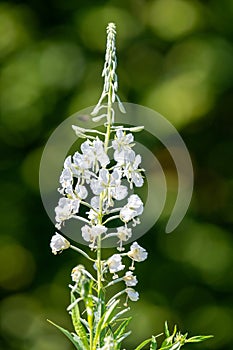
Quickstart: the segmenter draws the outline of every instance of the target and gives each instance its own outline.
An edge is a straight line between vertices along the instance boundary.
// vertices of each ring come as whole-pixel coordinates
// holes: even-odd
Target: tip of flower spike
[[[108,31],[112,31],[116,32],[116,24],[112,22],[110,22],[109,24],[108,22],[107,29],[107,33]]]

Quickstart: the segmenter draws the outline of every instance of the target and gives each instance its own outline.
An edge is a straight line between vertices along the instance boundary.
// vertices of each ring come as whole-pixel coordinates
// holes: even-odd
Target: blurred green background
[[[150,232],[138,241],[149,251],[149,259],[138,266],[140,301],[132,305],[133,320],[131,326],[133,333],[125,344],[126,350],[132,350],[140,340],[163,331],[163,323],[167,319],[171,325],[176,322],[184,333],[187,329],[191,334],[215,334],[215,339],[196,346],[189,345],[189,349],[232,349],[233,335],[233,239],[232,235],[233,217],[232,213],[233,175],[232,157],[233,141],[232,103],[233,99],[233,0],[116,0],[108,1],[50,0],[44,1],[32,0],[0,2],[0,115],[1,180],[0,279],[1,300],[0,307],[1,349],[16,350],[72,350],[71,344],[45,321],[49,318],[70,329],[70,321],[65,309],[69,302],[70,270],[80,261],[75,253],[66,251],[57,258],[50,253],[49,242],[54,229],[42,205],[38,187],[38,169],[41,153],[50,134],[62,121],[73,113],[96,103],[102,88],[101,72],[103,63],[105,44],[105,26],[110,21],[115,21],[118,27],[118,72],[120,84],[119,94],[123,101],[141,104],[153,108],[165,116],[180,132],[190,152],[195,172],[195,186],[192,202],[184,221],[172,234],[166,235],[164,231],[177,185],[176,172],[166,150],[158,148],[155,152],[165,171],[169,185],[168,202],[161,218]]]

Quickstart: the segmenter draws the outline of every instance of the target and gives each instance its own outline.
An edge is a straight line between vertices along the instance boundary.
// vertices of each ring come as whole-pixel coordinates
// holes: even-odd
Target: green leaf
[[[212,336],[214,335],[210,335],[204,336],[205,335],[201,335],[199,336],[194,336],[190,338],[185,341],[186,343],[190,343],[201,342],[214,337]]]
[[[96,332],[96,330],[100,320],[105,311],[104,294],[103,290],[101,289],[99,294],[98,301],[98,302],[95,309],[94,326],[94,335]]]
[[[84,279],[82,282],[81,286],[81,290],[80,294],[83,299],[87,298],[90,293],[90,291],[92,288],[93,281],[92,281],[88,279]]]
[[[171,348],[166,348],[166,346],[171,345],[172,345],[173,341],[173,339],[177,331],[177,328],[175,324],[174,328],[173,333],[171,336],[169,330],[168,331],[167,321],[165,324],[165,334],[169,334],[169,336],[164,340],[162,344],[162,346],[161,350],[164,346],[166,349],[170,349]]]
[[[168,323],[169,322],[165,321],[165,335],[167,339],[170,335],[169,328],[168,327]]]
[[[77,343],[70,332],[63,328],[59,326],[53,322],[49,320],[47,320],[47,321],[61,331],[73,344],[77,350],[81,350],[85,349],[82,342],[80,342],[80,344]]]
[[[148,339],[144,341],[140,344],[139,344],[135,350],[140,350],[146,345],[150,342],[151,342],[151,338]]]
[[[124,332],[129,323],[132,318],[133,317],[128,317],[130,318],[125,319],[119,326],[115,331],[114,333],[114,337],[115,339],[121,336]]]
[[[72,322],[74,326],[74,328],[78,336],[81,340],[84,345],[84,347],[88,349],[89,346],[88,341],[87,334],[85,328],[82,323],[80,319],[80,315],[78,303],[76,303],[76,305],[72,307],[71,314]],[[73,293],[71,293],[71,303],[74,303],[76,299]]]
[[[174,343],[167,346],[162,347],[158,350],[179,350],[181,346],[180,342],[178,341]]]
[[[150,350],[156,350],[157,348],[157,344],[156,337],[154,336],[152,336],[152,338],[150,346]]]
[[[105,312],[101,318],[96,328],[96,332],[93,343],[94,346],[97,347],[99,341],[101,336],[101,332],[107,327],[109,327],[110,324],[111,326],[111,319],[113,316],[115,310],[120,300],[115,300],[112,304]]]
[[[117,344],[120,345],[122,341],[132,333],[133,332],[129,331],[125,333],[121,336],[121,337],[116,340]]]

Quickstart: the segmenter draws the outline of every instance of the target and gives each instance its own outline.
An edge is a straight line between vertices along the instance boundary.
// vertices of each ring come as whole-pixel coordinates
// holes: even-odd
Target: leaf
[[[167,339],[170,335],[169,328],[168,327],[168,323],[169,322],[165,321],[165,335]]]
[[[140,344],[138,345],[140,346],[136,346],[138,347],[134,350],[140,350],[146,345],[150,342],[151,342],[151,338],[148,339],[144,341]]]
[[[102,319],[102,325],[101,327],[104,328],[108,325],[109,322],[110,324],[111,318],[112,317],[115,310],[119,302],[119,300],[116,300],[106,311],[102,317],[103,318],[99,321],[101,322]]]
[[[120,311],[112,318],[112,322],[116,321],[120,321],[118,319],[124,314],[128,312],[130,309],[129,307]]]
[[[205,335],[202,335],[198,336],[194,336],[190,338],[185,341],[186,343],[190,343],[201,342],[207,340],[214,337],[212,336],[214,335],[210,335],[204,336]]]
[[[92,289],[93,281],[88,280],[90,281],[83,286],[84,287],[83,296],[85,304],[87,315],[87,319],[89,327],[89,328],[92,332],[93,326],[93,318],[94,314],[93,309],[94,305],[92,297]]]
[[[121,336],[124,332],[129,323],[132,318],[133,317],[130,317],[126,319],[119,325],[119,327],[115,330],[114,335],[115,339]]]
[[[90,332],[88,321],[87,323],[86,319],[80,317],[80,320],[84,326],[85,326],[89,333],[89,330]]]
[[[94,314],[95,314],[94,321],[94,335],[96,332],[96,330],[99,322],[101,318],[105,311],[104,294],[103,290],[101,289],[99,293],[98,301],[96,307]]]
[[[117,344],[119,344],[120,345],[122,341],[132,333],[133,332],[129,331],[125,333],[124,333],[121,337],[116,340]]]
[[[87,338],[87,334],[85,328],[82,323],[80,319],[80,315],[78,303],[77,302],[73,308],[72,307],[71,314],[72,322],[74,326],[74,328],[78,336],[81,340],[83,343],[85,348],[88,348],[89,346]],[[71,303],[72,303],[76,300],[74,295],[75,294],[71,293]]]
[[[181,346],[180,342],[178,342],[180,341],[176,342],[167,346],[162,347],[158,350],[179,350]]]
[[[170,335],[170,331],[169,333],[167,322],[165,324],[165,334],[169,334],[169,336],[164,340],[162,344],[162,348],[161,349],[164,347],[169,346],[167,345],[172,345],[173,341],[173,339],[177,331],[177,328],[175,324],[174,328],[173,333],[174,334]],[[169,347],[168,349],[170,349]]]
[[[156,350],[157,348],[157,344],[156,337],[154,336],[152,336],[152,338],[150,346],[150,350]]]
[[[101,335],[101,333],[104,329],[110,325],[113,314],[119,302],[119,300],[114,301],[112,304],[105,312],[101,318],[96,328],[96,332],[93,343],[94,347],[96,348]]]
[[[80,344],[77,343],[70,332],[63,328],[59,326],[50,320],[47,320],[47,321],[61,331],[73,344],[77,350],[83,350],[85,349],[83,344],[80,340]]]

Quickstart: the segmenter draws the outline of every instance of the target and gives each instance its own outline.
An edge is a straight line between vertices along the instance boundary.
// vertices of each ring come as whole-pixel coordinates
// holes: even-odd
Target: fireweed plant
[[[114,116],[114,102],[118,105],[120,112],[125,113],[125,109],[117,94],[118,86],[116,71],[117,66],[115,40],[116,32],[115,24],[109,23],[107,27],[107,41],[104,67],[102,75],[104,79],[103,91],[98,103],[92,112],[93,121],[103,120],[106,132],[72,126],[77,136],[84,139],[80,150],[65,159],[64,166],[60,178],[60,187],[58,191],[62,195],[55,210],[56,227],[58,231],[65,225],[66,220],[73,219],[80,220],[83,224],[80,234],[90,247],[90,255],[78,247],[74,246],[57,231],[51,240],[50,247],[55,255],[66,249],[71,248],[93,263],[95,274],[90,272],[82,265],[78,265],[73,268],[71,274],[72,284],[70,284],[71,302],[67,309],[71,317],[74,329],[71,333],[50,321],[54,325],[64,333],[78,350],[115,350],[122,349],[122,342],[131,332],[126,330],[131,317],[126,316],[130,308],[127,302],[139,300],[139,294],[134,288],[138,282],[135,272],[135,266],[146,259],[148,254],[137,242],[133,242],[127,250],[122,246],[132,237],[134,227],[140,224],[140,217],[143,213],[144,206],[140,197],[136,194],[131,194],[134,188],[143,186],[144,180],[144,169],[140,168],[141,156],[134,151],[134,133],[143,130],[143,126],[133,127],[116,126]],[[187,334],[182,334],[175,328],[171,335],[165,322],[165,338],[161,343],[160,350],[176,350],[188,343],[203,341],[211,336],[198,336],[187,338]],[[102,259],[103,241],[113,237],[118,241],[116,253],[106,259]],[[158,349],[157,336],[153,336],[140,344],[135,350],[139,350],[147,346],[151,349]],[[111,297],[106,297],[110,288],[118,283],[122,286],[121,290]],[[108,223],[117,219],[121,224],[112,232],[108,232]],[[80,206],[87,209],[85,215],[80,214]],[[124,201],[123,207],[118,205]],[[110,161],[110,152],[113,157]]]

